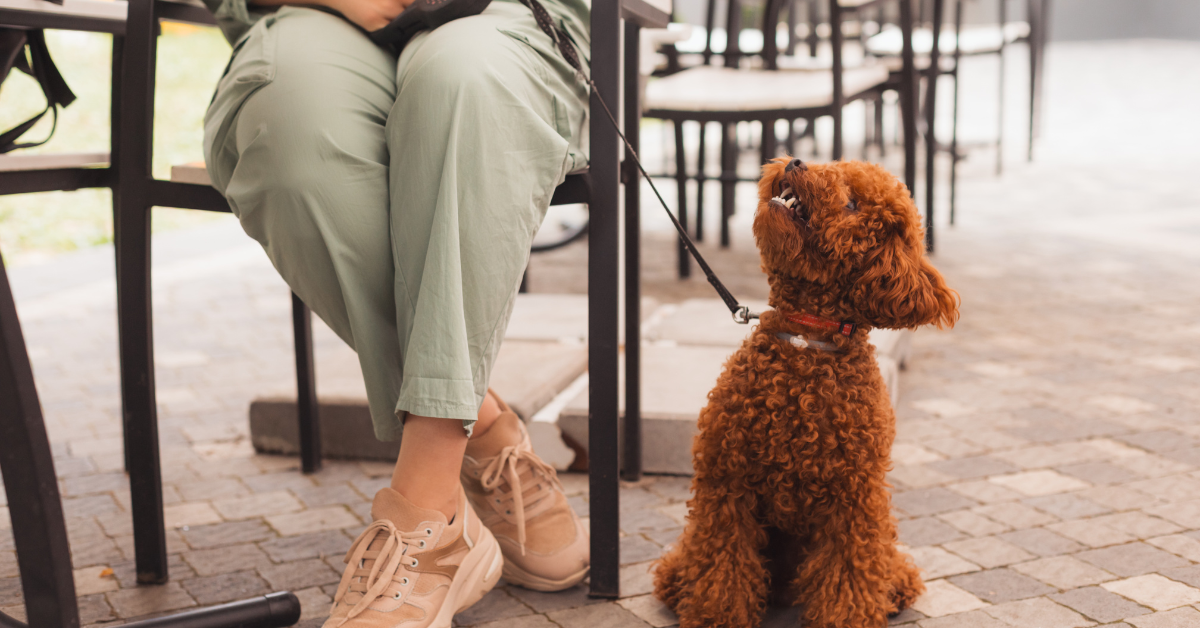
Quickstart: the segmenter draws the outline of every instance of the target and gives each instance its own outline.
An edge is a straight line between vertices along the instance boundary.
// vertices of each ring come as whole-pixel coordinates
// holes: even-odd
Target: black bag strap
[[[35,116],[0,134],[0,154],[43,144],[52,137],[57,125],[58,108],[69,106],[76,98],[75,94],[71,91],[52,60],[41,29],[29,30],[10,28],[0,28],[0,85],[15,68],[34,78],[41,88],[47,102],[46,109]],[[18,143],[18,139],[47,114],[51,113],[53,121],[49,134],[42,141]]]

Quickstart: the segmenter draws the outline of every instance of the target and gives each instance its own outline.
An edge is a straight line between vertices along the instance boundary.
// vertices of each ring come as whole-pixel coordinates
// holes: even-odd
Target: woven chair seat
[[[702,66],[649,82],[646,89],[645,110],[652,111],[715,112],[744,112],[806,109],[833,105],[832,75],[829,71],[743,70],[719,67]],[[886,82],[890,73],[884,65],[872,65],[844,70],[843,75],[843,93],[849,98]]]

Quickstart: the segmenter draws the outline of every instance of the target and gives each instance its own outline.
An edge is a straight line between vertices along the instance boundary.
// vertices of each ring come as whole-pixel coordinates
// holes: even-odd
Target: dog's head
[[[759,202],[753,228],[765,272],[771,281],[773,306],[800,309],[816,301],[840,311],[836,314],[873,327],[911,328],[927,324],[952,327],[957,318],[957,294],[947,287],[942,277],[924,256],[923,231],[918,212],[905,186],[882,167],[862,162],[837,162],[825,164],[807,164],[787,156],[765,164],[759,186]]]

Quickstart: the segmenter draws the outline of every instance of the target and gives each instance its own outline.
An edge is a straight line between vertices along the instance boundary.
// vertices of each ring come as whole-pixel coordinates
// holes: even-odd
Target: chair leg
[[[301,299],[293,293],[292,301],[297,387],[297,401],[299,441],[302,467],[303,473],[313,473],[321,469],[322,463],[322,447],[319,417],[319,405],[316,389],[314,355],[313,348],[311,311]]]
[[[61,627],[80,626],[69,544],[52,456],[32,371],[4,265],[0,259],[0,418],[0,466],[8,499],[13,541],[21,574],[28,627]],[[22,626],[7,615],[0,613],[0,626]]]
[[[879,151],[879,156],[881,160],[885,158],[886,154],[884,134],[884,110],[885,106],[882,91],[873,102],[874,124],[874,130],[873,134]]]
[[[949,224],[954,226],[956,217],[956,195],[957,167],[960,160],[957,141],[959,105],[959,79],[957,61],[953,77],[954,82],[953,101],[952,135],[950,147],[951,159],[950,186]]]
[[[723,133],[721,153],[722,153],[722,171],[721,175],[722,195],[720,241],[721,248],[728,248],[730,244],[730,232],[729,221],[734,211],[735,191],[737,172],[736,166],[738,150],[736,125],[731,123],[722,123]]]
[[[696,180],[697,199],[695,215],[694,235],[695,242],[702,242],[704,238],[704,195],[707,179],[706,174],[706,134],[707,122],[699,122],[698,162]]]
[[[674,124],[676,161],[677,203],[677,217],[686,231],[688,221],[687,200],[687,183],[686,156],[684,144],[684,121],[675,119]],[[681,280],[690,277],[691,271],[691,260],[687,250],[682,240],[677,240],[678,275]]]

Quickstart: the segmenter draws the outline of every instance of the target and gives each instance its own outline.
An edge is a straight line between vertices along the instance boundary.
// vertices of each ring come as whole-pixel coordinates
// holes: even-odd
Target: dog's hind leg
[[[687,526],[677,546],[659,563],[655,573],[655,595],[678,614],[680,628],[753,628],[758,626],[766,607],[769,577],[761,552],[767,543],[767,534],[755,517],[756,497],[748,494],[731,494],[726,486],[712,487],[701,484],[691,502]]]
[[[824,519],[813,527],[809,541],[809,552],[800,566],[791,588],[799,597],[794,601],[803,607],[804,628],[880,628],[886,625],[888,614],[895,611],[893,576],[896,535],[894,522],[889,511],[890,500],[881,482],[861,481],[857,483],[845,483],[839,489],[838,502]],[[857,484],[859,491],[849,490]]]

